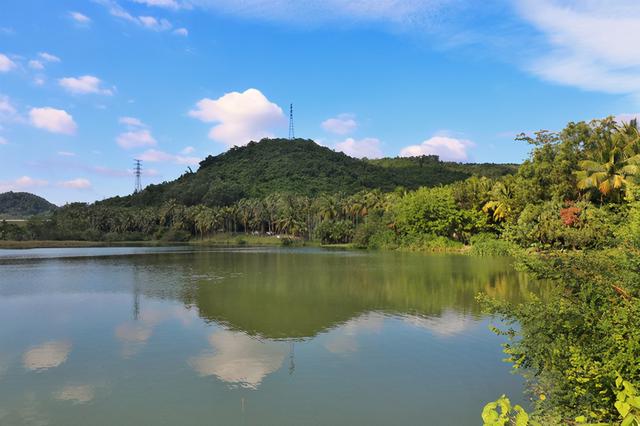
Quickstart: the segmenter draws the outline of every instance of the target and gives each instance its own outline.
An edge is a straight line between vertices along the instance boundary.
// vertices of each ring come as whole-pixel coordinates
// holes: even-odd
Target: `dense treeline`
[[[0,193],[0,218],[22,218],[45,213],[55,210],[57,206],[40,197],[33,194],[22,192],[11,192]]]
[[[189,172],[172,182],[148,186],[143,192],[127,197],[116,197],[102,202],[107,205],[130,206],[140,206],[157,205],[172,200],[187,206],[202,204],[210,207],[230,205],[242,199],[262,199],[274,193],[285,193],[315,198],[322,194],[353,194],[363,190],[379,189],[384,192],[389,192],[400,186],[409,189],[416,189],[422,186],[435,186],[465,179],[474,174],[492,176],[500,176],[514,171],[515,166],[487,164],[481,165],[449,163],[439,161],[437,156],[424,156],[407,164],[401,159],[388,159],[384,166],[374,161],[360,160],[318,145],[311,140],[265,139],[259,142],[252,142],[242,147],[235,147],[220,155],[210,156],[201,162],[198,172]]]

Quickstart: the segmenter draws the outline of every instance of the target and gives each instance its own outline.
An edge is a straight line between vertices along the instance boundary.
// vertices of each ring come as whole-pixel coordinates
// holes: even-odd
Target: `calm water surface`
[[[502,362],[501,339],[488,331],[489,320],[481,315],[473,297],[481,291],[516,302],[537,291],[537,285],[513,270],[509,259],[457,256],[294,249],[202,249],[168,247],[162,248],[128,248],[0,250],[0,425],[478,425],[483,404],[505,392],[521,403],[522,381]]]

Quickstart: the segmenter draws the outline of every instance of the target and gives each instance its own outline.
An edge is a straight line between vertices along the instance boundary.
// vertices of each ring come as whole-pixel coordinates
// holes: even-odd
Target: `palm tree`
[[[584,160],[579,163],[580,170],[576,172],[578,190],[597,190],[601,195],[601,199],[608,197],[619,201],[621,194],[627,194],[631,186],[635,184],[640,174],[640,137],[635,121],[617,128],[615,133],[609,137],[600,140],[591,160]]]
[[[489,193],[490,200],[484,204],[482,209],[485,213],[490,214],[495,222],[505,221],[511,210],[510,202],[513,197],[513,191],[510,183],[506,178],[505,180],[496,182]]]

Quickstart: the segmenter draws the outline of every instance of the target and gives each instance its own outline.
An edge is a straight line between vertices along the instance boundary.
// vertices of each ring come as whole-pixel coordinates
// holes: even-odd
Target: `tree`
[[[624,195],[628,194],[628,190],[637,180],[640,175],[640,160],[638,131],[634,123],[617,127],[611,135],[601,138],[591,153],[591,159],[584,160],[579,163],[580,170],[576,172],[578,189],[585,191],[595,190],[601,195],[601,200],[608,199],[615,201],[620,201]]]

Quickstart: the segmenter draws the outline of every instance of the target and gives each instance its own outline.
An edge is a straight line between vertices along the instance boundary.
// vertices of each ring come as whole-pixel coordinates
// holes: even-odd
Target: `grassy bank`
[[[279,238],[272,236],[263,236],[223,234],[201,239],[194,239],[187,242],[176,242],[155,240],[149,241],[110,242],[96,241],[61,241],[57,240],[39,241],[34,240],[26,241],[0,241],[0,249],[24,249],[47,248],[72,248],[146,246],[188,245],[204,247],[209,246],[235,246],[292,247],[318,247],[338,249],[361,249],[350,243],[338,244],[323,244],[317,241],[307,241],[299,239]],[[404,247],[391,249],[389,248],[373,249],[385,251],[399,251],[433,253],[446,253],[473,254],[472,246],[458,246],[454,247],[442,246],[443,247],[415,248],[408,248]]]
[[[176,244],[198,246],[224,246],[307,247],[319,247],[349,249],[363,249],[389,251],[398,251],[432,253],[446,253],[467,254],[484,256],[491,255],[508,255],[512,253],[513,246],[492,236],[484,235],[473,238],[470,245],[466,245],[443,238],[432,240],[419,244],[391,245],[376,247],[360,247],[353,243],[324,244],[316,240],[306,240],[290,236],[258,235],[239,233],[222,233],[211,235],[204,238],[196,238],[186,241],[155,240],[137,241],[98,241],[56,240],[0,241],[0,249],[60,248],[138,246],[163,246]]]
[[[250,246],[300,246],[315,245],[311,242],[305,241],[302,239],[289,236],[260,235],[246,234],[220,233],[208,236],[204,238],[190,240],[188,244],[197,246],[218,245],[241,246],[245,245]]]
[[[0,241],[0,249],[23,249],[46,248],[66,248],[99,247],[112,247],[135,246],[157,246],[175,244],[175,243],[156,241],[143,241],[121,242],[82,241],[73,241],[45,240],[41,241],[35,240],[30,240],[26,241]]]

